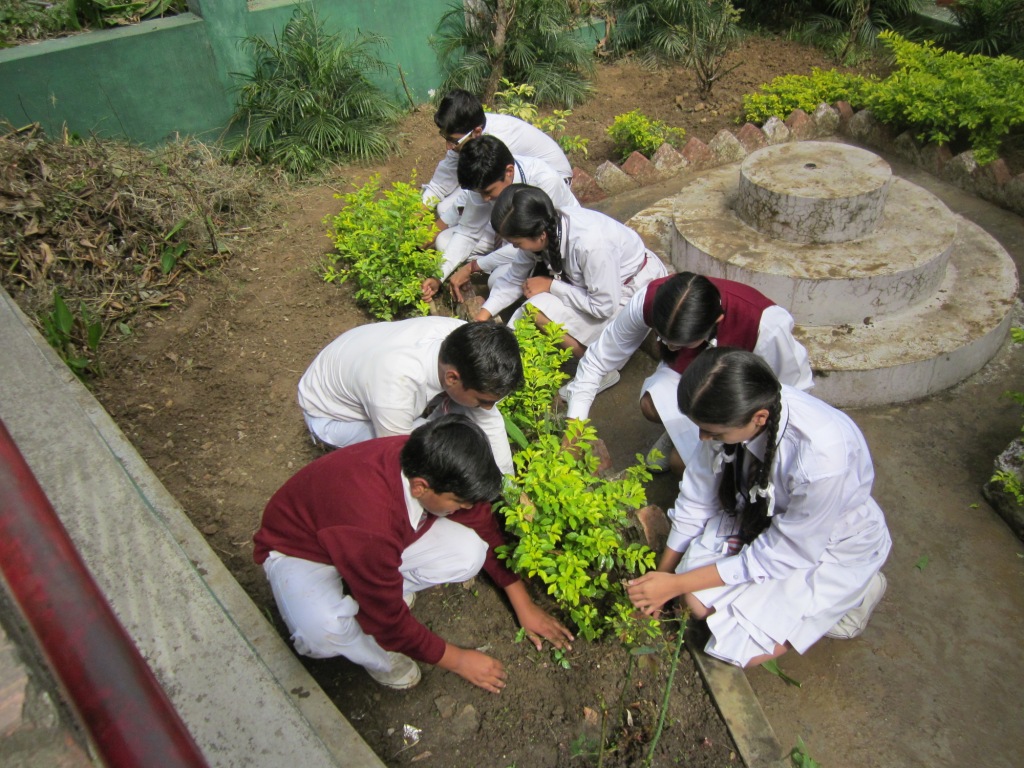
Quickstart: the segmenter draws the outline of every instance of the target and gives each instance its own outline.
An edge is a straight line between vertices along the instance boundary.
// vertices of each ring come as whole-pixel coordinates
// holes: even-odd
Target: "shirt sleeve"
[[[445,641],[418,621],[409,610],[402,597],[403,581],[400,569],[402,553],[397,543],[384,536],[356,528],[337,526],[320,531],[319,539],[342,578],[346,590],[360,606],[355,618],[363,631],[372,636],[384,650],[400,652],[424,663],[436,664],[444,654]]]
[[[444,261],[442,267],[443,279],[448,279],[453,271],[474,254],[492,251],[496,236],[489,222],[492,205],[485,201],[477,192],[466,192],[464,209],[457,224],[452,229],[451,237],[443,254]]]
[[[650,329],[644,322],[643,315],[644,291],[639,291],[603,331],[596,342],[589,347],[581,360],[575,377],[568,387],[567,418],[587,419],[603,376],[614,370],[620,370],[644,341]]]
[[[452,150],[448,150],[436,168],[434,174],[428,183],[423,186],[422,199],[424,204],[431,205],[443,200],[458,189],[457,174],[457,168],[458,154]]]
[[[782,307],[774,305],[765,309],[761,317],[758,332],[758,336],[753,352],[764,359],[777,375],[781,383],[806,391],[813,386],[813,378],[808,354],[805,348],[793,336],[794,320],[790,313]]]
[[[514,259],[518,249],[509,243],[506,243],[496,250],[481,256],[476,259],[478,265],[481,271],[488,274],[492,273],[496,268],[504,264],[511,263]]]
[[[522,286],[531,273],[537,262],[537,258],[531,253],[518,249],[517,253],[509,270],[495,282],[483,306],[492,316],[497,314],[506,308],[522,295]]]
[[[667,547],[677,552],[685,552],[691,542],[703,532],[709,520],[716,516],[722,509],[718,499],[718,489],[721,473],[714,472],[712,468],[713,452],[711,444],[703,441],[696,452],[696,459],[688,465],[679,486],[679,493],[673,505],[668,512],[671,526],[667,540]]]
[[[509,441],[501,413],[496,406],[489,409],[477,408],[467,409],[467,413],[478,425],[484,432],[490,442],[495,462],[503,474],[514,474],[514,466]]]

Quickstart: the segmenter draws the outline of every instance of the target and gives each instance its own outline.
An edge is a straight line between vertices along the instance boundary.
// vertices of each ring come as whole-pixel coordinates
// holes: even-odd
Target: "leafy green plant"
[[[763,125],[771,116],[786,117],[797,107],[810,114],[822,103],[831,104],[837,101],[846,101],[856,108],[864,105],[867,101],[867,95],[877,80],[857,75],[838,72],[834,69],[825,71],[814,67],[810,75],[788,75],[777,77],[769,83],[761,85],[757,93],[743,95],[744,120]]]
[[[915,23],[913,15],[922,5],[921,0],[829,0],[811,3],[812,8],[800,16],[794,17],[795,26],[793,35],[796,39],[819,47],[841,64],[852,65],[874,54],[878,46],[879,33],[883,31],[904,28],[910,31]]]
[[[350,39],[326,32],[322,21],[311,8],[296,8],[280,36],[271,41],[255,36],[244,39],[255,60],[251,74],[237,75],[244,81],[239,90],[238,106],[229,126],[234,132],[228,140],[232,160],[245,159],[278,165],[297,175],[307,175],[324,167],[327,163],[343,158],[368,159],[386,156],[394,149],[387,129],[400,117],[400,110],[369,78],[369,74],[387,72],[387,66],[372,50],[386,43],[381,36],[357,33]]]
[[[820,764],[809,755],[805,744],[802,738],[798,735],[797,740],[797,744],[791,751],[789,755],[793,768],[820,768]]]
[[[73,8],[79,20],[91,27],[110,27],[134,24],[142,21],[186,12],[188,8],[186,0],[70,0],[70,4]]]
[[[556,667],[567,670],[571,669],[572,665],[567,656],[567,652],[563,649],[553,648],[551,650],[551,655],[552,661]]]
[[[326,282],[354,280],[356,287],[355,297],[378,319],[389,320],[401,314],[426,314],[429,308],[422,300],[421,282],[427,276],[440,277],[442,258],[437,251],[423,246],[433,241],[437,231],[432,214],[424,207],[413,175],[409,183],[397,182],[381,194],[379,176],[374,176],[362,186],[345,195],[334,195],[345,204],[339,213],[323,219],[336,251],[325,258],[322,275]]]
[[[78,30],[80,26],[70,2],[59,2],[46,5],[35,0],[7,0],[0,4],[0,47],[11,47],[21,40],[27,41],[43,39]]]
[[[506,485],[500,510],[513,542],[499,549],[499,556],[507,560],[510,569],[526,578],[539,578],[548,592],[575,623],[580,637],[593,640],[610,630],[627,642],[635,642],[641,635],[656,636],[659,626],[658,620],[637,617],[625,591],[623,580],[655,568],[655,553],[645,545],[625,542],[623,531],[628,527],[628,513],[645,505],[646,497],[643,484],[652,477],[643,462],[629,468],[617,480],[597,477],[598,460],[592,448],[597,432],[584,421],[569,421],[565,435],[541,434],[527,447],[513,455],[517,473]]]
[[[53,310],[38,317],[44,337],[77,376],[84,379],[87,374],[99,374],[99,368],[96,356],[104,331],[103,323],[88,309],[84,302],[80,302],[78,315],[74,315],[58,291],[53,292]]]
[[[624,161],[635,150],[649,158],[664,142],[678,147],[685,135],[685,129],[671,127],[662,121],[650,119],[637,109],[615,117],[611,126],[605,130],[607,134],[613,141],[615,149]]]
[[[1007,55],[1024,59],[1024,0],[961,0],[950,8],[956,21],[949,29],[936,36],[936,42],[944,48],[966,54],[977,54],[990,56]]]
[[[533,86],[526,84],[517,85],[502,77],[501,83],[502,89],[493,95],[498,113],[511,115],[530,123],[553,137],[566,154],[579,153],[587,157],[589,140],[579,135],[566,135],[567,118],[572,115],[572,111],[555,109],[550,116],[541,117],[533,100],[536,90]]]
[[[870,89],[867,105],[880,121],[915,131],[919,139],[939,143],[962,142],[970,145],[978,162],[984,164],[996,158],[1001,140],[1024,123],[1024,61],[1005,56],[994,58],[940,51],[931,43],[915,44],[891,32],[883,32],[880,37],[891,50],[899,69]]]
[[[551,406],[558,389],[569,376],[560,369],[571,356],[571,351],[562,347],[561,342],[565,332],[564,327],[557,323],[548,323],[543,330],[538,328],[535,321],[537,309],[527,304],[523,317],[515,323],[514,330],[520,349],[524,372],[524,384],[501,401],[497,406],[505,418],[524,438],[516,441],[521,448],[527,447],[529,439],[554,430],[554,424],[551,418]]]
[[[480,95],[484,101],[490,101],[503,78],[535,87],[539,103],[571,107],[585,99],[592,90],[590,80],[595,66],[591,47],[579,32],[583,20],[570,0],[476,0],[472,3],[452,3],[441,19],[431,42],[438,54],[443,75],[440,93],[461,88]]]
[[[616,52],[637,51],[643,60],[652,63],[663,61],[681,62],[694,69],[698,91],[704,98],[711,94],[715,82],[733,68],[725,69],[725,57],[740,38],[739,20],[740,13],[729,0],[709,0],[705,2],[687,2],[679,0],[647,0],[643,2],[618,0],[612,4],[617,13],[617,23],[613,29],[612,46]]]

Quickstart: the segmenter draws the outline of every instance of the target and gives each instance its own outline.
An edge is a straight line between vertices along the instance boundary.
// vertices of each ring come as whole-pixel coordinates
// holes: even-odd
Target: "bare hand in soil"
[[[652,571],[636,579],[628,581],[626,585],[626,592],[634,606],[641,610],[646,615],[651,616],[657,611],[670,599],[677,597],[680,593],[677,587],[677,575],[663,572]]]
[[[506,675],[502,662],[476,650],[464,649],[448,645],[439,665],[459,675],[471,683],[483,689],[493,693],[500,693],[505,686]]]
[[[523,296],[528,299],[540,293],[549,292],[553,279],[549,277],[531,277],[526,280],[523,285]]]
[[[449,279],[450,285],[454,296],[459,303],[464,301],[461,289],[470,281],[472,263],[467,263],[454,272]]]
[[[533,644],[537,650],[542,650],[544,639],[548,640],[555,648],[571,650],[571,642],[575,639],[571,632],[556,619],[538,606],[534,605],[524,607],[516,612],[521,625],[526,631],[526,636]]]
[[[440,289],[441,287],[441,282],[436,278],[431,277],[424,280],[421,285],[422,297],[423,301],[428,302],[432,300]]]

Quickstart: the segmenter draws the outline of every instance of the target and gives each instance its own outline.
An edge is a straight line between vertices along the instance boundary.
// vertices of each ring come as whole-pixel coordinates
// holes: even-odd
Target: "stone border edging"
[[[840,101],[831,106],[822,102],[811,116],[801,109],[795,109],[785,120],[772,116],[761,128],[748,122],[734,132],[723,128],[708,144],[692,136],[680,151],[664,143],[650,159],[635,151],[619,166],[607,160],[592,175],[574,167],[573,189],[579,202],[585,204],[685,173],[689,170],[696,172],[739,161],[756,150],[774,144],[823,138],[839,133],[866,146],[888,151],[935,176],[972,194],[1018,214],[1024,215],[1024,173],[1013,176],[1002,157],[984,166],[978,164],[971,149],[954,156],[948,146],[919,142],[910,130],[896,135],[891,127],[877,120],[869,109],[854,111],[848,102]]]

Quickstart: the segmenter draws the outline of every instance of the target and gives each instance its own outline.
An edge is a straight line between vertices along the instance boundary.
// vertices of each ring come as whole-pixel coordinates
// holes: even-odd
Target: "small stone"
[[[767,139],[769,145],[775,145],[790,142],[791,136],[789,129],[779,117],[773,116],[761,127]]]
[[[465,739],[476,735],[480,727],[480,717],[476,709],[470,704],[466,704],[450,722],[449,727],[454,736],[459,739]]]
[[[736,134],[737,140],[741,143],[749,154],[768,145],[768,140],[764,133],[760,128],[749,122],[744,124]]]
[[[595,172],[595,178],[600,187],[607,193],[611,195],[637,188],[639,184],[611,161],[604,161]]]
[[[668,518],[664,511],[657,505],[650,505],[636,511],[636,518],[644,532],[646,540],[649,546],[656,551],[661,551],[664,547],[669,532],[670,526]]]
[[[804,140],[814,138],[816,130],[813,122],[806,112],[798,108],[793,111],[790,116],[786,118],[785,123],[789,129],[792,136],[797,140]]]
[[[727,130],[723,129],[717,133],[709,145],[709,149],[714,153],[716,160],[716,164],[721,165],[740,161],[746,156],[747,151],[735,136]]]
[[[447,695],[441,695],[434,700],[435,706],[441,718],[446,719],[450,718],[455,714],[457,706],[457,702],[454,697]]]
[[[652,161],[656,169],[665,175],[683,170],[688,165],[688,161],[677,150],[667,143],[663,143],[656,151],[652,157]]]
[[[688,162],[688,164],[699,168],[705,168],[711,166],[715,161],[715,156],[713,152],[706,144],[696,137],[691,137],[687,142],[682,151],[682,155]]]
[[[608,196],[601,188],[597,181],[590,174],[583,170],[578,168],[574,168],[573,173],[572,191],[574,195],[581,204],[600,201],[604,199]]]
[[[658,171],[649,159],[639,152],[635,150],[622,165],[622,170],[635,180],[641,185],[645,185],[656,180],[658,176]]]
[[[695,112],[701,112],[706,109],[706,105],[702,102],[699,102],[694,105],[693,110]]]

